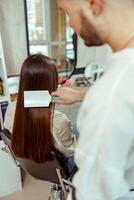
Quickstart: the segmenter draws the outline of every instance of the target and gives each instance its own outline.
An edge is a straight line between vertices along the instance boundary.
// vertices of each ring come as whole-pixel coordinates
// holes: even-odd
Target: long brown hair
[[[57,89],[58,83],[58,79],[56,67],[54,61],[47,57],[42,55],[36,54],[38,55],[33,55],[27,58],[24,62],[21,69],[19,89],[16,109],[14,121],[12,137],[11,143],[11,147],[15,155],[19,157],[29,159],[39,163],[42,163],[51,158],[50,153],[53,149],[53,138],[51,132],[51,126],[52,106],[52,102],[48,108],[24,108],[24,91],[29,90],[48,90],[50,94]]]

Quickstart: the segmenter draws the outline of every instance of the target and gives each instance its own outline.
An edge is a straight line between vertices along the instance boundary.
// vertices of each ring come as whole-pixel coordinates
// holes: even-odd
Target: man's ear
[[[92,10],[94,15],[98,15],[101,14],[102,10],[103,10],[103,6],[104,2],[103,0],[88,0],[90,4],[90,6]]]

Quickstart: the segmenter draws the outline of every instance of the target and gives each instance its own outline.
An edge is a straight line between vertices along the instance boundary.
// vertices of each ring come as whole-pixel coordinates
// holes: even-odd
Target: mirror
[[[71,71],[75,63],[75,58],[73,36],[73,31],[69,26],[69,20],[67,15],[61,10],[57,7],[57,4],[55,0],[25,0],[25,9],[27,21],[27,26],[28,44],[29,52],[30,54],[41,53],[46,55],[52,58],[56,61],[58,71]]]

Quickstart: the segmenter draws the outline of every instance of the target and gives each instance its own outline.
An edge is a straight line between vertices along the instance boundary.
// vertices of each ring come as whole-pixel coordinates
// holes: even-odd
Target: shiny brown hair
[[[47,57],[43,55],[38,54],[34,55],[28,57],[24,62],[21,69],[19,89],[16,109],[14,121],[12,137],[11,142],[11,147],[15,155],[19,157],[29,159],[34,161],[38,163],[42,163],[51,158],[51,154],[50,154],[53,149],[53,139],[51,131],[51,125],[52,119],[51,121],[53,110],[53,105],[51,102],[48,108],[24,108],[24,91],[31,90],[48,90],[50,94],[57,89],[58,83],[58,79],[56,67],[54,61]]]

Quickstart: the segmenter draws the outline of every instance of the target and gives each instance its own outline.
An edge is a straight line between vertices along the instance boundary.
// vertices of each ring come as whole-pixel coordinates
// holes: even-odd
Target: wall
[[[27,54],[26,40],[25,27],[24,8],[23,0],[0,0],[0,29],[2,37],[2,40],[5,58],[7,70],[7,74],[10,75],[19,74],[21,65],[24,59],[26,58]]]

